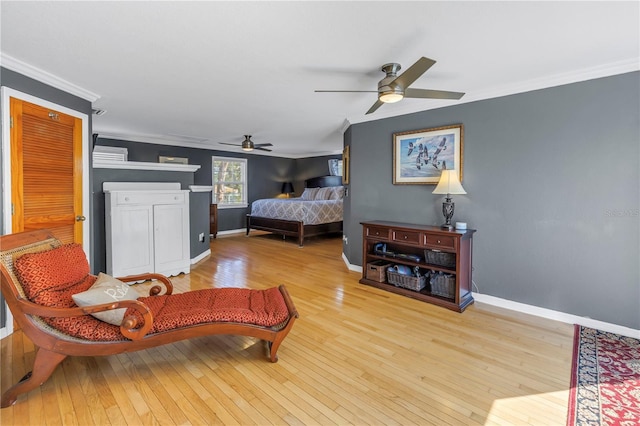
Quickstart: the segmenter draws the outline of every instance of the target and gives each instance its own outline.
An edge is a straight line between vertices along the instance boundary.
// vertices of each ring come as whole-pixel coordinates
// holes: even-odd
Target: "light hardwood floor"
[[[212,255],[194,266],[190,275],[172,278],[178,292],[207,287],[237,286],[264,288],[285,283],[301,316],[278,351],[279,363],[269,363],[264,342],[237,336],[213,336],[184,341],[149,350],[106,357],[68,357],[42,387],[20,397],[14,406],[0,410],[1,425],[75,424],[79,425],[200,424],[323,424],[391,425],[398,424],[444,424],[565,425],[572,349],[573,326],[477,303],[461,314],[357,283],[361,274],[348,271],[341,258],[341,238],[318,238],[307,241],[302,249],[295,242],[270,235],[253,234],[249,238],[242,236],[219,237],[211,242]],[[1,386],[3,391],[29,371],[34,357],[34,346],[19,331],[1,341]]]

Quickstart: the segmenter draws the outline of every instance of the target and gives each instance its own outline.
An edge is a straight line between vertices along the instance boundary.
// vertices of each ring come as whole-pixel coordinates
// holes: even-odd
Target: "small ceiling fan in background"
[[[220,144],[227,145],[236,146],[240,146],[243,151],[260,150],[270,152],[273,150],[264,148],[264,147],[269,146],[274,146],[270,143],[265,143],[255,144],[251,139],[251,135],[244,135],[245,139],[241,144],[224,143],[220,142]]]
[[[374,112],[385,103],[394,103],[406,98],[459,99],[465,94],[465,93],[425,89],[413,89],[408,87],[431,67],[437,62],[426,57],[422,57],[398,77],[397,73],[401,68],[400,64],[396,63],[389,63],[382,66],[380,70],[387,74],[383,79],[378,82],[378,91],[340,90],[315,90],[315,92],[347,92],[378,93],[378,99],[366,113],[369,114]]]

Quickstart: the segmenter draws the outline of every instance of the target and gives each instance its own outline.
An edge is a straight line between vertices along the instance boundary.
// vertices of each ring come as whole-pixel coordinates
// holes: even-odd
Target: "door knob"
[[[86,220],[86,217],[82,215],[77,215],[79,216],[75,216],[77,217],[75,218],[77,222],[81,222]]]

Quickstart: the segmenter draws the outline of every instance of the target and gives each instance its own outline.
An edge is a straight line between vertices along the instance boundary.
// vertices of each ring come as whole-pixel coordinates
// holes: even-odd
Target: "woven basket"
[[[367,263],[366,274],[367,279],[379,282],[386,282],[386,272],[388,267],[391,266],[391,263],[380,260],[378,260],[373,262]]]
[[[389,269],[387,271],[388,282],[396,286],[416,291],[420,291],[426,287],[426,277],[424,276],[417,277],[399,274]]]
[[[452,299],[455,297],[455,276],[447,274],[437,273],[431,275],[430,286],[432,294],[438,296],[444,297]]]
[[[440,266],[450,268],[454,268],[456,263],[456,254],[452,253],[430,250],[424,250],[425,258],[426,263]]]

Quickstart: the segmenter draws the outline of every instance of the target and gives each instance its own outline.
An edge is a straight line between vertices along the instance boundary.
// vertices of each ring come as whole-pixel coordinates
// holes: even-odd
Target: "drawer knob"
[[[439,240],[437,240],[437,243],[441,243],[441,241]]]
[[[405,234],[404,239],[407,239],[409,237],[406,235]]]
[[[376,235],[379,235],[379,233],[380,232],[376,231]]]

